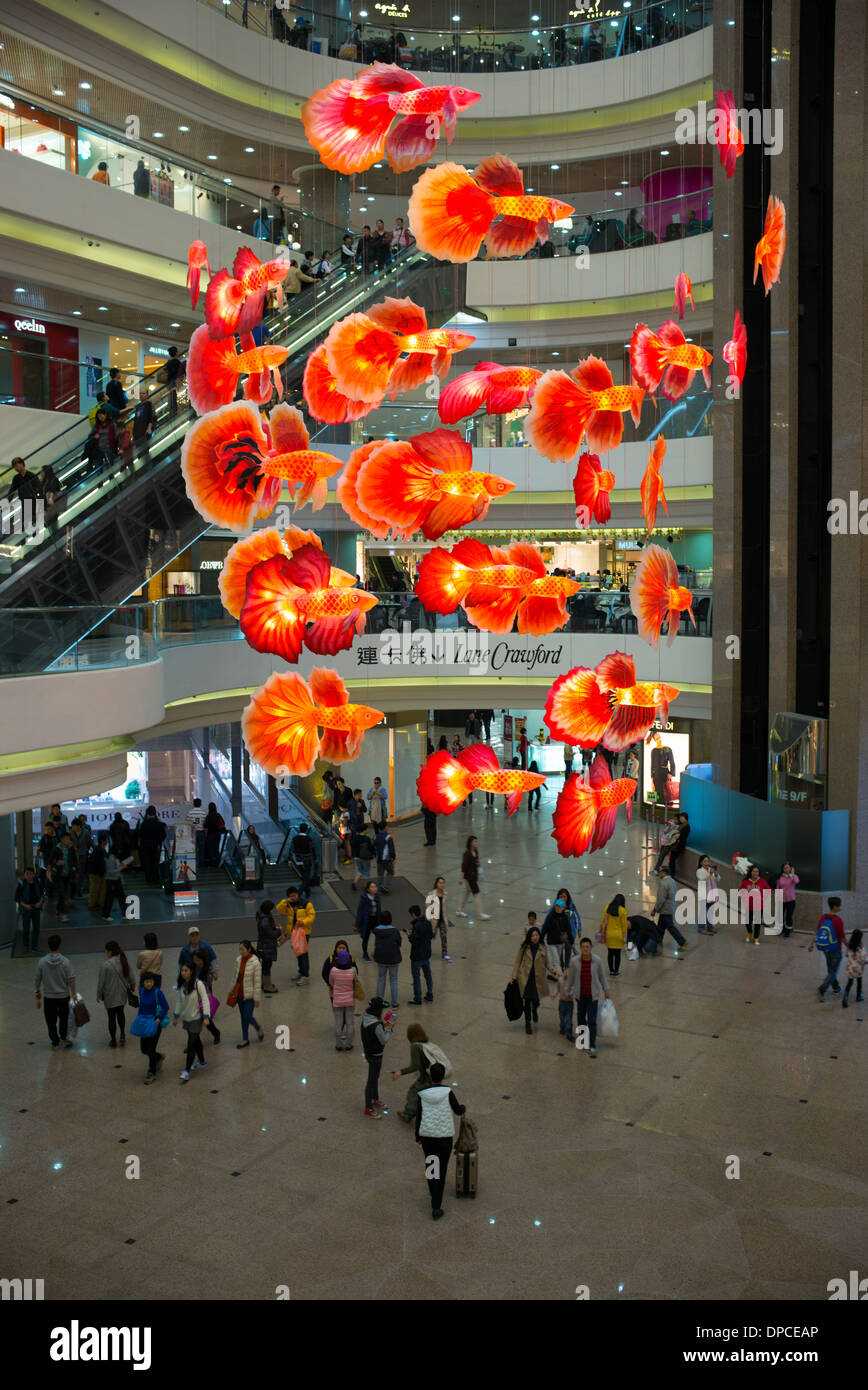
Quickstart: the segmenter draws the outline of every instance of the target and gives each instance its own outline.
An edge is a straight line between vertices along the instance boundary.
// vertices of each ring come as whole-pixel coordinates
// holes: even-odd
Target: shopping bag
[[[504,992],[504,1004],[508,1019],[512,1021],[518,1020],[524,1012],[521,994],[517,981],[510,981]]]
[[[73,1004],[72,1011],[74,1017],[76,1028],[80,1028],[90,1021],[90,1015],[82,996],[77,994]]]
[[[614,1003],[607,999],[602,1002],[598,1011],[597,1036],[616,1038],[619,1032],[619,1023]]]

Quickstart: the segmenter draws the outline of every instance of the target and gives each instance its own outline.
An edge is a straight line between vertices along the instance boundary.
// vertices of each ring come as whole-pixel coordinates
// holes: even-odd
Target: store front
[[[0,312],[0,404],[21,406],[33,409],[79,413],[78,329],[32,314],[28,308],[20,311]]]
[[[75,172],[76,167],[76,127],[74,123],[28,103],[13,100],[11,107],[0,106],[0,148],[32,158],[49,167]]]

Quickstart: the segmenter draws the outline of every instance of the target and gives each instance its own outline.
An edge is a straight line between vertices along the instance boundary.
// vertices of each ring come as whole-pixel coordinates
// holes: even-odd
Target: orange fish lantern
[[[272,345],[258,347],[250,334],[241,337],[241,353],[236,353],[234,337],[215,339],[211,337],[208,326],[203,324],[193,334],[190,342],[187,363],[187,378],[190,401],[198,415],[202,415],[234,401],[239,375],[248,374],[243,391],[245,398],[260,404],[267,404],[272,394],[272,379],[279,399],[284,393],[279,368],[289,355],[289,349]]]
[[[428,329],[425,310],[407,299],[388,298],[365,313],[353,314],[333,325],[324,343],[326,362],[336,384],[336,389],[351,400],[379,404],[387,392],[391,398],[400,392],[418,388],[432,373],[443,377],[450,369],[453,353],[473,345],[473,335],[449,329]]]
[[[484,240],[489,255],[495,257],[525,254],[539,241],[547,241],[551,224],[571,216],[575,208],[557,199],[525,193],[521,170],[510,158],[497,154],[481,160],[471,176],[463,166],[452,163],[440,164],[426,170],[415,183],[408,206],[409,228],[421,250],[452,263],[464,263],[476,258]]]
[[[307,138],[327,168],[348,174],[365,171],[386,155],[394,172],[404,172],[428,161],[436,148],[441,130],[450,144],[454,136],[458,114],[479,100],[482,94],[457,86],[426,86],[417,76],[395,65],[376,62],[352,79],[339,79],[314,93],[302,108],[302,120]]]
[[[500,414],[520,408],[527,404],[542,373],[539,369],[522,367],[510,368],[491,362],[482,362],[474,369],[454,379],[441,392],[438,403],[439,417],[444,424],[454,424],[485,406],[488,415]]]
[[[494,749],[484,744],[472,744],[455,756],[447,752],[437,752],[428,757],[417,780],[417,789],[422,805],[438,814],[449,815],[475,790],[506,795],[508,815],[514,814],[525,792],[541,787],[545,780],[545,776],[514,769],[501,769]]]
[[[191,294],[191,306],[195,308],[197,304],[200,291],[200,280],[202,267],[207,270],[210,278],[211,274],[207,250],[204,242],[200,240],[194,240],[190,245],[188,252],[188,269],[186,282]]]
[[[254,693],[242,719],[242,732],[250,757],[270,775],[309,775],[318,757],[337,764],[354,760],[360,753],[365,731],[382,722],[385,717],[382,712],[368,706],[349,703],[346,685],[335,672],[324,668],[313,668],[309,683],[294,673],[275,673]]]
[[[637,682],[634,659],[622,651],[608,654],[594,669],[577,667],[555,681],[547,698],[544,720],[554,738],[573,745],[593,748],[600,742],[611,751],[623,751],[646,734],[655,720],[668,718],[669,705],[680,693],[679,688],[658,682]]]
[[[260,529],[236,542],[227,553],[219,577],[219,589],[223,605],[233,617],[240,618],[246,594],[247,581],[250,571],[261,562],[279,556],[290,558],[303,547],[312,546],[322,549],[322,541],[314,531],[291,526],[282,532],[275,528]],[[344,571],[331,567],[331,584],[352,586],[356,579]]]
[[[728,179],[734,176],[737,159],[743,156],[745,147],[744,140],[738,125],[733,91],[718,90],[716,94],[715,141],[717,145],[720,161],[725,170]]]
[[[320,510],[327,499],[328,479],[342,470],[342,461],[334,456],[309,449],[309,435],[299,411],[285,404],[278,405],[268,418],[267,429],[254,405],[236,402],[202,417],[189,429],[182,448],[181,462],[188,495],[205,520],[238,532],[249,530],[257,516],[268,516],[276,504],[284,481],[298,508],[310,501],[314,510]]]
[[[783,203],[775,195],[769,194],[763,235],[756,245],[753,278],[753,284],[761,267],[766,296],[774,283],[778,283],[786,242],[785,209]]]
[[[264,560],[252,567],[247,577],[246,594],[240,617],[241,630],[250,646],[257,651],[275,654],[292,663],[297,662],[303,646],[320,655],[331,655],[351,647],[354,634],[365,631],[365,614],[379,602],[375,596],[355,588],[355,578],[333,570],[322,548],[307,545],[288,558],[280,554]]]
[[[352,519],[358,521],[360,515],[369,515],[407,536],[418,530],[429,540],[439,539],[444,533],[486,516],[492,500],[513,490],[515,484],[499,475],[472,471],[472,447],[457,434],[443,428],[429,433],[414,436],[408,441],[386,441],[371,450],[359,467],[352,496],[348,487],[343,494],[343,506]],[[355,512],[356,498],[362,511]]]
[[[584,452],[579,459],[576,473],[573,482],[577,519],[581,527],[588,527],[592,518],[599,524],[607,523],[611,516],[610,494],[615,485],[615,474],[608,470],[602,470],[599,456]]]
[[[517,542],[504,549],[492,548],[471,537],[456,543],[450,551],[437,547],[422,558],[414,590],[427,611],[450,615],[462,605],[473,626],[485,631],[505,633],[510,631],[517,616],[519,631],[539,635],[550,633],[563,626],[567,618],[566,599],[580,589],[579,583],[564,577],[547,575],[542,557],[533,546]]]
[[[674,309],[677,313],[680,321],[683,317],[686,302],[689,298],[691,309],[695,311],[695,304],[692,292],[692,286],[690,278],[686,273],[680,273],[676,276],[675,285],[675,298]]]
[[[644,324],[637,324],[631,337],[630,352],[632,370],[636,381],[651,394],[661,385],[662,394],[672,401],[682,399],[691,384],[697,371],[701,371],[707,388],[711,386],[711,377],[708,369],[713,355],[696,344],[688,343],[681,329],[673,320],[667,320],[656,334]]]
[[[668,508],[664,492],[664,483],[660,470],[666,450],[666,442],[664,436],[659,434],[649,454],[649,461],[642,479],[640,490],[643,514],[649,534],[653,531],[656,519],[657,506],[661,503],[668,518]]]
[[[736,398],[740,393],[740,389],[745,376],[747,361],[747,332],[739,311],[735,311],[732,338],[723,346],[722,355],[724,359],[730,366],[730,376],[737,382]]]
[[[308,356],[304,372],[302,390],[309,413],[317,420],[325,423],[338,424],[352,422],[370,413],[380,402],[353,401],[338,390],[337,383],[328,366],[324,343]]]
[[[623,433],[623,413],[630,411],[635,424],[639,424],[645,390],[633,385],[616,386],[605,362],[592,355],[582,360],[571,375],[561,371],[546,372],[535,389],[532,407],[524,423],[525,437],[543,456],[553,461],[569,461],[577,455],[585,436],[590,449],[599,454],[619,446]]]
[[[575,774],[568,777],[558,797],[554,813],[552,837],[556,840],[559,852],[563,857],[579,857],[587,850],[593,852],[603,847],[610,839],[615,829],[618,806],[626,805],[628,824],[631,819],[632,800],[637,784],[634,779],[624,777],[613,782],[605,759],[599,754],[592,764],[587,784]]]
[[[397,536],[406,539],[412,532],[395,526],[389,518],[383,519],[371,515],[362,508],[358,498],[358,479],[361,469],[369,458],[384,446],[384,441],[374,440],[353,451],[339,480],[336,489],[337,501],[351,519],[378,539],[385,539],[391,530]]]
[[[696,626],[692,608],[692,596],[689,590],[679,585],[677,566],[670,552],[656,545],[647,546],[636,572],[630,595],[631,607],[637,621],[639,635],[654,648],[658,646],[662,624],[668,621],[667,645],[671,645],[677,633],[682,612],[687,612],[692,623]]]
[[[250,333],[262,318],[265,296],[269,289],[276,290],[279,304],[283,303],[283,283],[289,268],[289,259],[277,259],[262,263],[249,248],[241,248],[236,254],[231,275],[223,268],[210,279],[205,300],[206,319],[211,336],[218,339],[228,337],[235,333],[241,334]]]

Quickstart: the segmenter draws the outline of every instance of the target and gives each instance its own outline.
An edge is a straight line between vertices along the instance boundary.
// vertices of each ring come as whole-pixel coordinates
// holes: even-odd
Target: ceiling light
[[[91,83],[84,81],[79,83],[79,88],[83,90],[91,90]]]
[[[629,181],[625,179],[624,179],[620,181],[622,187],[630,186],[629,185]]]
[[[73,311],[72,312],[73,316],[82,316],[83,311],[82,311],[78,309]]]
[[[374,195],[368,195],[367,200],[365,200],[369,203],[375,201],[375,199]]]
[[[217,160],[218,156],[215,154],[210,154],[206,157],[211,160]]]
[[[555,357],[561,356],[560,355],[559,351],[552,351],[551,355]]]
[[[365,185],[360,185],[359,187],[359,191],[366,192],[367,190],[367,186]]]
[[[555,163],[554,163],[550,165],[550,170],[555,171],[559,170],[560,166],[559,164]]]
[[[171,328],[180,328],[180,325],[181,326],[179,322],[172,322],[170,325]]]
[[[179,125],[178,128],[179,132],[187,133],[190,128],[188,125]]]
[[[527,186],[526,185],[525,192],[530,193],[534,192],[534,187],[532,186]]]
[[[661,156],[668,156],[670,152],[668,149],[662,149],[660,152]]]
[[[538,22],[540,18],[541,17],[537,14],[533,14],[532,16],[531,14],[531,21],[534,22]]]
[[[236,229],[240,231],[242,231],[242,227],[240,224],[236,224]]]
[[[247,146],[249,147],[245,147],[244,152],[247,153],[251,153],[255,152],[255,151],[254,147]]]
[[[152,138],[165,138],[164,133],[155,130],[152,134]]]
[[[540,34],[540,31],[537,29],[532,29],[531,34],[532,36],[536,36],[537,38]]]
[[[65,94],[64,90],[59,88],[53,88],[53,95],[58,96],[64,96]]]
[[[24,293],[26,292],[25,287],[22,287],[18,286],[20,287],[15,287],[14,293]]]
[[[461,15],[453,15],[452,18],[452,22],[460,22],[461,17],[459,16]]]
[[[365,10],[359,10],[359,17],[364,19],[368,17],[368,12]]]
[[[232,182],[231,178],[227,177],[224,177],[223,182],[226,184],[231,184]]]
[[[97,306],[99,312],[108,312],[108,306]]]
[[[615,190],[614,195],[616,197],[623,197],[623,193],[619,190]]]

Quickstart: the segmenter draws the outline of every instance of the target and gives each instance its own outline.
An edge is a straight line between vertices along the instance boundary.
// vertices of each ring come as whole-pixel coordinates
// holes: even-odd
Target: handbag
[[[459,1130],[454,1146],[454,1153],[476,1153],[478,1149],[478,1139],[476,1127],[474,1121],[465,1114],[460,1117]]]
[[[210,1016],[213,1023],[214,1018],[219,1007],[219,1001],[210,990],[207,990],[210,1010]]]
[[[595,941],[599,944],[605,944],[606,938],[606,925],[601,925],[595,936]]]
[[[139,1037],[151,1037],[157,1034],[158,1030],[158,1024],[155,1015],[142,1015],[140,1012],[132,1022],[130,1028],[131,1035]],[[165,1015],[166,1022],[168,1022],[168,1015]]]
[[[77,996],[72,1012],[74,1016],[76,1027],[80,1028],[90,1021],[90,1017],[89,1012],[81,996]]]
[[[230,990],[225,1001],[228,1007],[234,1007],[237,1005],[241,990],[240,982],[236,982]]]
[[[361,1001],[366,999],[366,994],[358,976],[354,976],[353,985],[354,998]]]
[[[139,999],[137,994],[132,989],[128,988],[127,993],[127,1003],[132,1007],[139,1007]]]
[[[522,1017],[524,1010],[520,990],[517,981],[510,981],[504,992],[504,1005],[509,1021],[515,1021]]]

